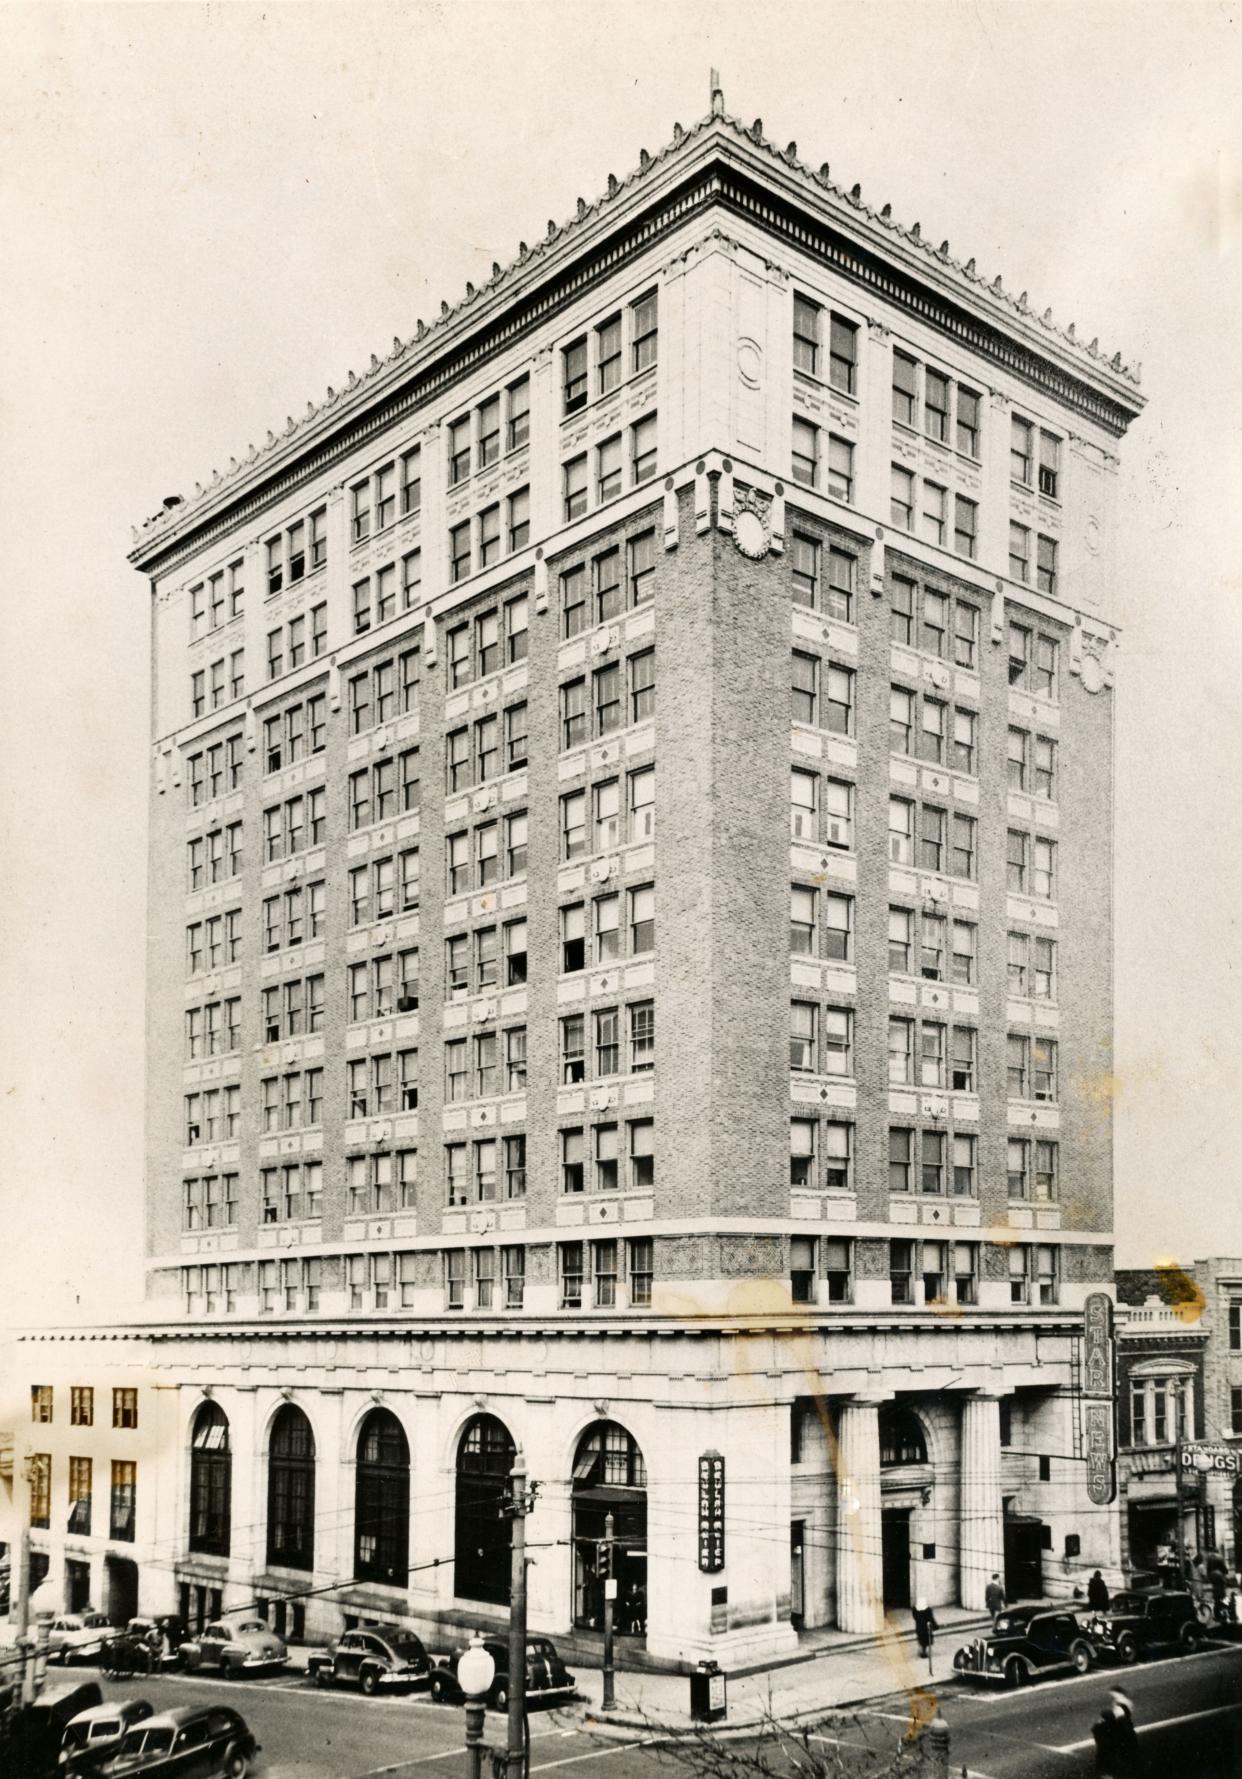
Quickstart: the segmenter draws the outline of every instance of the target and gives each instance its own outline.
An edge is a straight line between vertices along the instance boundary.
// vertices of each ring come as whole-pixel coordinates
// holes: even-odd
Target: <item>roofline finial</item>
[[[710,68],[710,96],[711,114],[716,117],[724,116],[724,100],[719,71],[715,68]]]

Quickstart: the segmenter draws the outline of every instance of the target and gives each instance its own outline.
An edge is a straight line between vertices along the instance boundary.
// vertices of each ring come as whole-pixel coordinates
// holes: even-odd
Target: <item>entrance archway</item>
[[[389,1410],[378,1406],[367,1415],[359,1432],[356,1451],[354,1578],[405,1588],[408,1578],[408,1549],[410,1462],[408,1440],[398,1420]]]
[[[645,1463],[640,1447],[628,1431],[613,1421],[598,1421],[587,1429],[578,1444],[573,1467],[572,1490],[574,1570],[574,1626],[589,1629],[602,1628],[604,1591],[602,1569],[606,1515],[613,1515],[613,1570],[617,1583],[614,1625],[619,1635],[645,1635],[647,1604],[647,1481]]]
[[[456,1485],[454,1584],[456,1596],[502,1605],[509,1604],[512,1520],[500,1510],[510,1491],[509,1476],[517,1449],[506,1427],[495,1416],[480,1414],[467,1423],[458,1446]]]
[[[313,1567],[314,1541],[315,1455],[313,1432],[304,1411],[292,1404],[284,1405],[273,1420],[269,1442],[267,1540],[267,1565],[309,1570]]]
[[[195,1417],[191,1439],[190,1514],[189,1549],[193,1552],[228,1556],[230,1548],[231,1526],[231,1456],[229,1421],[218,1404],[208,1401],[200,1407]]]

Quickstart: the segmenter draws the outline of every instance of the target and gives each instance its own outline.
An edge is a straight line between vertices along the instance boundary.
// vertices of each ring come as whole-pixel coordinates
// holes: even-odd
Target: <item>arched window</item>
[[[230,1545],[231,1487],[231,1457],[228,1419],[218,1405],[209,1401],[201,1406],[195,1418],[191,1442],[190,1513],[189,1547],[191,1551],[217,1555],[229,1555]]]
[[[403,1588],[407,1585],[410,1464],[408,1441],[398,1419],[388,1410],[378,1406],[368,1414],[359,1432],[356,1455],[354,1577]]]
[[[879,1419],[880,1459],[882,1468],[927,1463],[928,1457],[923,1427],[917,1415],[906,1406],[882,1408]]]
[[[458,1449],[456,1488],[455,1587],[456,1596],[507,1605],[510,1599],[511,1519],[499,1511],[510,1493],[509,1477],[516,1449],[508,1430],[493,1415],[475,1416],[464,1430]]]
[[[615,1625],[620,1634],[643,1635],[646,1629],[646,1601],[647,1479],[644,1457],[636,1440],[623,1426],[604,1420],[590,1426],[578,1442],[572,1473],[574,1561],[574,1624],[596,1630],[603,1622],[604,1542],[609,1514],[613,1522],[612,1577],[617,1581]]]
[[[307,1570],[313,1567],[314,1533],[315,1457],[313,1434],[308,1420],[302,1409],[287,1403],[278,1413],[272,1425],[269,1444],[267,1546],[267,1564]]]

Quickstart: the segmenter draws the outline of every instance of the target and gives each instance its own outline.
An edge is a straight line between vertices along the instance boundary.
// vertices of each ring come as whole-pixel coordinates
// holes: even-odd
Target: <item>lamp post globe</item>
[[[60,1597],[58,1588],[49,1580],[45,1580],[31,1594],[29,1608],[31,1619],[52,1618],[60,1608]]]
[[[485,1698],[489,1692],[495,1677],[495,1661],[476,1633],[459,1660],[457,1677],[463,1693],[467,1699]]]

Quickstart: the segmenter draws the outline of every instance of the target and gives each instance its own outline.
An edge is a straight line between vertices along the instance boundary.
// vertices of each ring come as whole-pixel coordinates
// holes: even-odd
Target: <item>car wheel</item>
[[[329,1664],[322,1664],[316,1670],[316,1684],[322,1688],[328,1688],[333,1685],[335,1678],[334,1668]]]
[[[1093,1659],[1090,1647],[1085,1642],[1079,1641],[1070,1646],[1070,1658],[1075,1672],[1080,1675],[1088,1674],[1093,1664]]]
[[[445,1702],[448,1697],[448,1690],[446,1678],[438,1674],[433,1676],[430,1685],[430,1697],[437,1703]]]
[[[1204,1634],[1202,1626],[1196,1622],[1188,1622],[1181,1628],[1180,1639],[1184,1651],[1189,1653],[1199,1649],[1202,1645]]]
[[[1125,1665],[1132,1665],[1138,1660],[1138,1647],[1135,1639],[1131,1633],[1123,1633],[1118,1641],[1117,1650],[1119,1660]]]
[[[491,1695],[491,1705],[494,1710],[500,1712],[506,1711],[508,1706],[508,1695],[507,1682],[494,1685]]]
[[[368,1697],[374,1696],[379,1688],[379,1672],[371,1667],[363,1670],[360,1679],[361,1690]]]
[[[1023,1685],[1028,1676],[1028,1672],[1023,1662],[1018,1657],[1010,1657],[1004,1665],[1004,1675],[1006,1684],[1012,1688],[1017,1688]]]
[[[231,1746],[226,1752],[222,1772],[229,1779],[245,1779],[249,1769],[249,1761],[243,1750]]]

